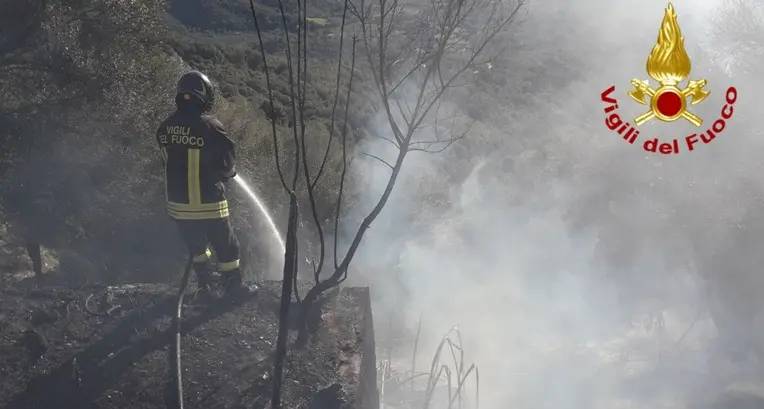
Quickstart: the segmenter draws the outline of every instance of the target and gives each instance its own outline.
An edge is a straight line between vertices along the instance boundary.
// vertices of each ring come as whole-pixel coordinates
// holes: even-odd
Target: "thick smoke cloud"
[[[708,79],[709,98],[690,109],[705,121],[699,129],[683,120],[668,124],[654,120],[640,127],[640,139],[632,146],[606,128],[601,93],[613,84],[621,118],[631,121],[647,109],[626,96],[631,78],[648,79],[644,65],[656,39],[666,4],[665,0],[583,1],[535,1],[506,37],[506,55],[493,62],[492,75],[507,85],[479,101],[491,117],[477,125],[465,143],[439,155],[411,153],[390,203],[371,229],[353,265],[357,281],[372,285],[379,343],[385,339],[389,319],[414,332],[421,313],[424,318],[419,366],[429,368],[430,350],[451,326],[458,324],[465,339],[466,356],[481,368],[482,408],[530,407],[563,409],[609,407],[629,401],[655,405],[681,402],[708,369],[708,340],[716,335],[705,306],[710,300],[707,282],[731,282],[730,291],[755,291],[757,250],[744,239],[754,235],[762,194],[758,104],[754,99],[763,81],[756,79],[755,8],[750,2],[679,0],[673,2],[692,64],[690,79]],[[363,216],[377,200],[390,172],[386,166],[359,153],[353,169],[369,188],[350,218]],[[684,137],[708,129],[719,116],[729,85],[739,90],[733,116],[716,139],[689,152]],[[634,325],[661,312],[666,322],[665,331],[646,340],[635,335]],[[642,151],[641,143],[655,136],[666,143],[677,137],[681,153],[667,156]],[[681,372],[651,372],[659,350],[681,361]],[[386,142],[368,142],[360,151],[392,155]],[[432,189],[448,193],[437,204],[427,195]],[[380,133],[388,128],[380,116]],[[644,364],[624,362],[643,359]]]

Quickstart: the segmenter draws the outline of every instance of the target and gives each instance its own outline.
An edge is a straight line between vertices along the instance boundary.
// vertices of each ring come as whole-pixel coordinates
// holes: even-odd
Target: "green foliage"
[[[267,90],[262,59],[250,16],[248,32],[199,32],[184,28],[174,31],[169,35],[168,44],[189,64],[213,77],[225,98],[239,96],[246,98],[257,105],[267,100]],[[331,115],[336,79],[338,45],[334,33],[334,28],[315,25],[311,30],[308,40],[308,85],[305,117],[320,119],[328,126]],[[275,101],[279,110],[290,110],[289,74],[282,31],[279,21],[275,29],[264,33],[263,38]],[[368,125],[374,108],[359,88],[350,98],[355,101],[353,114],[349,119],[350,127],[356,131]],[[343,67],[342,77],[348,78],[348,67]],[[297,53],[296,45],[292,44],[292,52]],[[296,81],[297,72],[293,72]],[[260,13],[259,21],[263,20]]]
[[[249,0],[171,0],[169,10],[170,14],[185,26],[199,30],[222,32],[231,31],[253,31]],[[263,32],[279,32],[283,31],[281,14],[279,10],[278,0],[260,0],[255,2],[255,10],[258,15],[260,27]],[[330,1],[310,0],[308,4],[308,12],[310,16],[327,22],[330,17],[341,16],[343,2],[335,0]],[[287,16],[287,23],[290,28],[297,27],[297,7],[295,2],[283,2]]]

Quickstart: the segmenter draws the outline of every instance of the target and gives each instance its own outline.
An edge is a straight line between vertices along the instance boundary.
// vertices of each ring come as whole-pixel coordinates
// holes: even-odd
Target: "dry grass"
[[[450,329],[441,339],[431,359],[429,371],[418,371],[416,365],[421,333],[421,318],[414,343],[411,368],[407,370],[399,370],[394,367],[392,361],[392,346],[388,349],[387,358],[378,364],[378,386],[380,393],[381,408],[408,409],[418,408],[423,409],[439,408],[452,409],[479,408],[479,369],[474,363],[466,365],[461,334],[457,326]],[[471,393],[467,393],[468,385],[473,385],[471,379],[474,379],[474,398],[470,399]]]

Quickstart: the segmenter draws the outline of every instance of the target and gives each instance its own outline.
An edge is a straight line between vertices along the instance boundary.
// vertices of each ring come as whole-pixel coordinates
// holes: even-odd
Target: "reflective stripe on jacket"
[[[229,138],[222,124],[213,116],[176,111],[159,126],[156,137],[162,156],[165,172],[165,183],[168,214],[175,219],[190,220],[228,218],[229,212],[223,182],[235,176],[235,149],[233,141]]]

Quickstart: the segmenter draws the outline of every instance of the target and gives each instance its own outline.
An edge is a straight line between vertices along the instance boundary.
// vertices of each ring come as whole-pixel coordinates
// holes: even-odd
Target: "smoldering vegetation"
[[[689,79],[708,79],[709,98],[689,109],[705,120],[700,129],[683,120],[668,124],[653,120],[640,127],[640,140],[632,146],[606,128],[601,93],[614,84],[619,114],[628,121],[647,110],[627,96],[631,79],[649,79],[644,67],[664,15],[665,2],[572,2],[536,1],[502,41],[505,52],[482,71],[474,73],[477,85],[466,99],[449,101],[468,115],[481,117],[466,140],[439,155],[411,154],[389,206],[371,229],[355,267],[361,282],[373,285],[381,357],[391,359],[391,386],[411,375],[413,341],[422,316],[416,372],[428,372],[431,357],[442,335],[456,324],[461,331],[466,360],[480,367],[481,407],[686,407],[711,400],[734,383],[755,380],[761,368],[762,337],[756,330],[761,316],[758,238],[761,234],[762,193],[758,104],[754,101],[763,82],[754,74],[761,59],[761,7],[752,1],[673,1],[692,66]],[[688,151],[684,138],[712,127],[725,103],[725,91],[733,85],[739,92],[732,117],[714,140]],[[368,197],[376,197],[389,170],[374,161],[358,157],[354,169],[368,181]],[[665,143],[678,138],[680,154],[667,156],[643,151],[641,143],[656,136]],[[385,151],[384,142],[365,149]],[[401,396],[388,387],[391,402]],[[397,393],[410,394],[408,382]],[[455,367],[449,356],[442,363]]]

